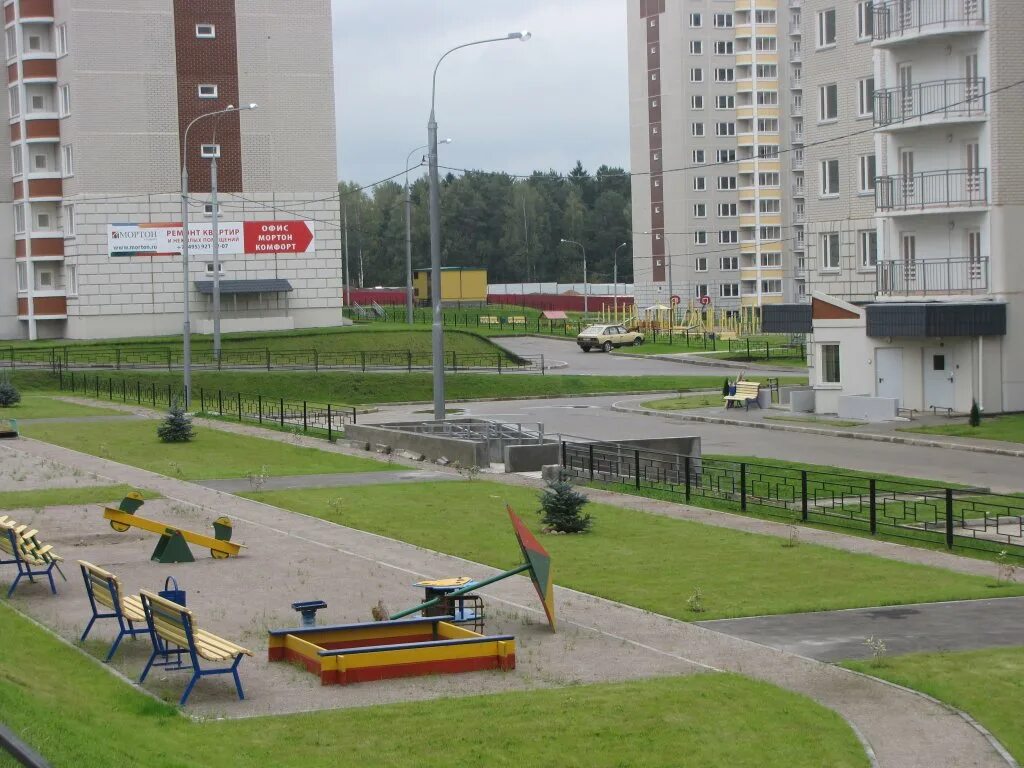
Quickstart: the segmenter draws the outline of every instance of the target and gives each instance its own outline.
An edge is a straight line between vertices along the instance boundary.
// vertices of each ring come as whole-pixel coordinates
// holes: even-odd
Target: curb
[[[818,428],[756,422],[710,416],[690,415],[623,406],[616,403],[611,406],[612,411],[624,413],[667,418],[676,421],[706,423],[800,433],[922,447],[939,448],[1018,458],[1024,458],[1024,449],[1018,450],[945,442],[871,433],[858,433]]]
[[[684,357],[662,354],[645,355],[641,354],[634,355],[612,352],[613,355],[624,357],[636,357],[659,360],[678,364],[730,368],[741,370],[745,370],[782,372],[786,370],[786,375],[800,376],[801,368],[785,369],[771,366],[770,363],[762,363],[755,361],[746,362],[727,360],[717,360],[703,357],[698,354]]]

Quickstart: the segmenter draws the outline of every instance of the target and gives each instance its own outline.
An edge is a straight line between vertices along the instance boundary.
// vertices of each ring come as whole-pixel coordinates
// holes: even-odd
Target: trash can
[[[760,388],[758,391],[757,400],[758,406],[763,409],[771,406],[772,400],[771,390],[767,388]]]

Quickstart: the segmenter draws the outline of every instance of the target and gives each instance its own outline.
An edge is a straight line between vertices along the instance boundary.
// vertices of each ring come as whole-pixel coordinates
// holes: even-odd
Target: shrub
[[[969,426],[976,427],[980,426],[981,420],[981,412],[978,404],[976,400],[972,400],[972,404],[969,415]]]
[[[568,480],[568,475],[562,471],[557,480],[548,483],[547,487],[540,495],[542,521],[546,531],[561,533],[580,533],[588,531],[594,522],[589,514],[583,513],[582,509],[588,502],[587,497],[576,490]]]
[[[13,384],[6,380],[0,381],[0,407],[11,407],[20,402],[21,398],[20,394]]]
[[[194,430],[192,424],[191,417],[186,414],[180,405],[174,404],[165,418],[158,427],[157,432],[159,439],[164,442],[173,443],[187,442],[192,440],[194,436]]]

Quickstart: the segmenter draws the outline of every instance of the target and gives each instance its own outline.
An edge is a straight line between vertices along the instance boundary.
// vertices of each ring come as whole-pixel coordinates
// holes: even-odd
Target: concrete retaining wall
[[[863,395],[852,395],[850,396],[840,396],[838,402],[838,414],[840,418],[856,419],[871,422],[881,422],[893,420],[897,417],[897,412],[899,401],[894,398],[886,398]]]
[[[490,463],[489,449],[486,443],[458,439],[437,435],[411,433],[363,425],[348,425],[345,429],[346,439],[359,442],[369,443],[372,449],[378,445],[389,446],[392,451],[406,450],[415,453],[421,454],[431,461],[445,458],[452,462],[457,462],[464,467],[488,467]]]
[[[560,443],[553,442],[539,445],[537,443],[505,446],[503,459],[506,473],[540,471],[544,465],[558,464],[560,456]]]

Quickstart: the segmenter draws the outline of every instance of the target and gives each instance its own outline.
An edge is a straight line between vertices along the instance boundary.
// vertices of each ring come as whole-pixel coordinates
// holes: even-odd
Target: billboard
[[[301,220],[283,221],[219,222],[219,251],[221,255],[295,254],[316,252],[314,222]],[[108,224],[108,254],[112,257],[157,256],[176,256],[182,253],[183,229],[181,223],[150,223],[146,224]],[[214,234],[212,223],[189,224],[189,255],[201,258],[213,255]]]

